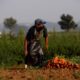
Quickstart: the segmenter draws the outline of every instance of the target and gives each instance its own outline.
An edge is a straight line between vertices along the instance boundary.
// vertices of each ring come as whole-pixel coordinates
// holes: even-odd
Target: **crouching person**
[[[47,29],[44,24],[46,23],[44,22],[40,19],[36,19],[35,22],[35,24],[31,27],[27,33],[27,34],[24,41],[24,46],[25,60],[25,68],[27,68],[27,66],[29,63],[34,66],[38,66],[38,65],[42,64],[43,60],[43,55],[44,55],[41,45],[40,41],[42,33],[43,35],[43,36],[45,39],[44,38],[45,42],[45,46],[47,50],[48,48],[48,36]]]

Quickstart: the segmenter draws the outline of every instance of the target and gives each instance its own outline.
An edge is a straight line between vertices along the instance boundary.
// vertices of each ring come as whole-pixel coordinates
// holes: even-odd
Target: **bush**
[[[80,56],[80,44],[79,46],[80,40],[80,32],[60,32],[56,33],[55,31],[55,33],[53,32],[49,37],[49,48],[54,50],[53,51],[53,52],[59,55],[66,55],[66,57],[76,56]]]
[[[14,37],[9,36],[11,35],[6,34],[2,35],[2,37],[0,39],[0,64],[1,66],[10,65],[17,64],[19,60],[20,61],[23,62],[24,60],[23,47],[24,40],[24,36],[21,34],[23,33],[19,34],[19,36],[14,38]]]

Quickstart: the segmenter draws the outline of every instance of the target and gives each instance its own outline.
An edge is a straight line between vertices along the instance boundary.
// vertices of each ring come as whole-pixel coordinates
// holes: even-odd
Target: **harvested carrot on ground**
[[[75,69],[73,68],[78,69],[79,67],[79,65],[77,64],[73,64],[69,61],[63,58],[60,58],[56,57],[50,60],[48,60],[48,62],[46,66],[48,67],[46,68],[62,68]]]

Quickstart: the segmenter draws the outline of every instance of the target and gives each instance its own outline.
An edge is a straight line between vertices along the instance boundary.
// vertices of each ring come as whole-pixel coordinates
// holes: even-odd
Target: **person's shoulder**
[[[44,31],[48,29],[46,28],[48,27],[44,26]]]
[[[29,31],[30,31],[34,30],[35,26],[31,26],[29,29]]]
[[[34,24],[32,27],[31,25],[31,28],[35,28]]]
[[[26,36],[28,40],[29,40],[29,39],[32,35],[34,32],[34,26],[31,26],[28,30],[27,35],[28,36]]]
[[[43,37],[47,38],[46,37],[48,36],[48,32],[46,26],[44,26],[43,35]]]

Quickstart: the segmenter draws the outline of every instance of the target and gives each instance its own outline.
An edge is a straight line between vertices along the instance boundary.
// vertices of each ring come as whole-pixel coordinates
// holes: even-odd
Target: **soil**
[[[47,68],[43,68],[39,69],[33,68],[24,69],[24,65],[17,65],[19,66],[14,66],[11,68],[1,68],[0,71],[0,80],[80,80],[80,69],[70,69],[64,68],[66,69],[59,68],[61,69],[55,68],[51,69]]]

